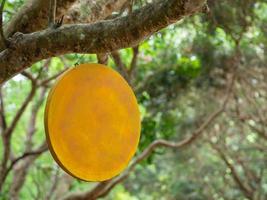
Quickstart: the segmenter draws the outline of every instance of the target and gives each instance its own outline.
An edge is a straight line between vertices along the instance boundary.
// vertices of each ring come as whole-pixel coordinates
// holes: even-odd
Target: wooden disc
[[[80,179],[88,181],[101,181],[109,179],[117,175],[125,168],[137,149],[140,135],[140,114],[135,96],[132,90],[125,80],[115,71],[103,65],[97,64],[82,64],[69,70],[62,75],[51,90],[46,104],[45,115],[45,128],[48,145],[51,152],[54,158],[61,167],[68,173]]]

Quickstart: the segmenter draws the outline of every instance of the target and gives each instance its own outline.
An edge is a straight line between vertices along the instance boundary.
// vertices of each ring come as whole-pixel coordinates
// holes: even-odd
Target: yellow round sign
[[[125,80],[115,71],[103,65],[97,64],[82,64],[69,70],[62,75],[51,90],[46,104],[45,115],[45,128],[48,145],[51,152],[54,158],[61,167],[68,173],[80,179],[88,181],[101,181],[109,179],[119,174],[125,168],[137,149],[140,135],[140,114],[135,96],[132,90]]]

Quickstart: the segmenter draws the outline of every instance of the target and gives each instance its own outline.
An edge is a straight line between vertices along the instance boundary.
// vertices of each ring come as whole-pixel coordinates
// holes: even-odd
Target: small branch
[[[3,132],[4,132],[7,126],[5,113],[4,102],[2,91],[2,86],[0,86],[0,117],[1,123],[0,121],[1,125],[0,123]]]
[[[8,138],[9,138],[11,134],[16,126],[23,113],[34,96],[34,95],[36,91],[36,89],[37,89],[35,84],[32,84],[32,87],[30,92],[19,109],[17,112],[10,125],[6,130],[4,133],[4,136]]]
[[[41,145],[35,150],[28,152],[23,153],[22,155],[18,157],[13,160],[12,161],[11,163],[5,172],[4,176],[5,178],[8,174],[19,161],[24,159],[30,156],[36,156],[41,154],[48,150],[46,142],[45,142]]]
[[[129,80],[132,81],[133,75],[134,77],[135,70],[137,66],[137,60],[139,52],[139,45],[137,46],[132,48],[133,52],[133,56],[131,62],[130,67],[128,71]]]
[[[5,0],[2,0],[0,8],[0,31],[1,39],[3,43],[5,46],[6,47],[8,47],[9,44],[7,39],[5,37],[3,29],[3,11],[5,3]]]
[[[130,75],[132,71],[136,68],[138,55],[139,53],[139,46],[136,46],[132,48],[133,52],[133,58],[132,58],[129,70]]]
[[[49,191],[46,196],[45,200],[50,200],[52,197],[57,188],[59,180],[60,171],[58,166],[57,166],[55,175],[53,176],[52,177],[52,184]]]
[[[12,182],[10,188],[10,195],[11,199],[18,199],[19,194],[22,188],[24,183],[25,183],[26,177],[29,171],[29,167],[34,163],[38,156],[32,156],[25,159],[21,160],[20,165],[16,166],[16,167],[11,166],[13,174]],[[34,134],[36,133],[36,118],[42,104],[45,98],[45,95],[48,88],[46,87],[42,87],[40,93],[40,94],[37,100],[33,102],[31,109],[31,115],[30,115],[28,124],[27,129],[26,139],[24,143],[25,148],[24,153],[25,151],[27,155],[28,153],[26,152],[32,152],[33,148],[33,142],[32,142]],[[20,159],[15,158],[15,159],[10,158],[11,162],[15,161]]]
[[[31,113],[28,124],[27,132],[25,144],[25,151],[27,151],[27,152],[32,150],[32,138],[36,131],[36,120],[38,112],[39,111],[41,106],[45,99],[45,95],[47,91],[48,88],[46,87],[42,87],[41,89],[39,98],[36,100],[32,106],[31,111]]]
[[[46,86],[48,83],[57,78],[66,71],[67,71],[68,68],[66,68],[56,74],[40,82],[39,85],[44,86]]]
[[[56,20],[57,6],[57,0],[50,0],[49,12],[48,23],[50,28],[56,29],[60,27],[61,26],[62,26],[64,18],[64,15],[61,16],[59,20]]]
[[[118,68],[118,70],[125,79],[129,82],[128,71],[127,73],[127,68],[123,62],[121,58],[120,53],[117,51],[113,51],[111,54],[112,57],[115,63],[117,68]]]
[[[56,13],[57,0],[49,0],[50,4],[49,2],[49,12],[48,21],[48,25],[49,27],[53,27],[55,23]]]
[[[98,63],[101,64],[107,65],[108,61],[108,54],[104,53],[105,54],[96,54],[97,56]]]
[[[255,131],[258,135],[258,136],[267,141],[267,136],[266,131],[263,130],[258,128],[258,127],[252,125],[248,123],[248,125],[251,129],[251,130]],[[262,125],[263,127],[263,124]]]
[[[51,59],[47,59],[47,61],[46,59],[43,65],[43,67],[42,65],[38,71],[36,78],[35,77],[36,83],[40,78],[41,77],[44,70],[45,69],[49,70],[46,68],[48,68],[51,62]]]
[[[237,159],[235,159],[237,163],[241,166],[248,180],[248,183],[251,188],[253,188],[253,190],[258,190],[256,189],[260,187],[259,183],[260,181],[260,177],[257,177],[257,176],[254,172],[241,158],[237,157],[235,158]],[[256,186],[255,184],[256,182]]]
[[[64,69],[67,69],[69,66],[67,62],[65,57],[64,56],[60,56],[59,58],[64,66]]]
[[[30,92],[15,115],[10,125],[6,129],[3,133],[2,136],[3,144],[4,148],[3,153],[3,157],[1,162],[0,171],[0,192],[2,188],[2,185],[4,182],[6,178],[7,174],[7,165],[11,152],[11,138],[13,131],[15,128],[22,115],[26,109],[28,105],[31,101],[36,91],[36,85],[33,81],[32,83],[32,87]]]
[[[230,170],[233,178],[235,182],[240,189],[248,199],[253,200],[253,190],[246,184],[242,181],[237,172],[234,166],[229,161],[226,156],[221,149],[211,142],[209,140],[209,143],[211,146],[218,154],[224,162],[226,165]]]
[[[36,81],[34,77],[33,78],[32,74],[26,71],[22,71],[24,72],[21,72],[21,76],[22,75],[31,81],[34,82]]]

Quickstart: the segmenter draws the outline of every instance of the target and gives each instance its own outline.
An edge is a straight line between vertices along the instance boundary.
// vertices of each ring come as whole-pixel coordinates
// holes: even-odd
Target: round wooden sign
[[[71,69],[64,73],[58,80],[50,92],[47,100],[44,119],[46,135],[49,148],[56,162],[68,173],[80,179],[88,181],[101,181],[109,179],[119,174],[125,168],[137,149],[140,135],[140,114],[135,96],[132,90],[125,80],[115,71],[103,65],[97,64],[82,64]]]

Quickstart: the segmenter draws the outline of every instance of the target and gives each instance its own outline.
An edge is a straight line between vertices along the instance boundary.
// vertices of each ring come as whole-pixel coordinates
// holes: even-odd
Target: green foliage
[[[233,62],[239,47],[241,57],[238,75],[252,77],[247,81],[250,86],[243,82],[236,83],[233,98],[224,114],[211,124],[202,137],[186,149],[177,151],[163,148],[157,148],[153,154],[136,166],[136,168],[124,182],[117,185],[105,199],[109,200],[174,200],[178,199],[193,200],[200,200],[213,199],[218,200],[229,199],[242,200],[247,199],[234,180],[232,173],[218,153],[213,149],[208,141],[219,146],[236,169],[243,182],[247,179],[254,191],[261,191],[263,199],[267,194],[266,153],[261,148],[266,149],[266,142],[253,127],[261,128],[261,122],[258,118],[259,112],[266,113],[266,76],[267,16],[266,12],[267,2],[262,0],[233,0],[224,0],[220,1],[209,1],[211,15],[197,15],[162,30],[140,44],[137,65],[132,85],[137,97],[142,117],[142,132],[137,155],[146,149],[149,144],[158,139],[162,139],[178,142],[191,135],[196,128],[221,104],[229,80],[227,78],[234,66]],[[49,191],[57,172],[63,177],[63,171],[59,169],[49,153],[43,153],[30,167],[18,199],[44,199],[46,195],[45,191]],[[10,124],[17,111],[30,91],[31,82],[21,75],[18,75],[6,83],[2,89],[4,100],[7,123]],[[76,63],[97,62],[95,55],[68,54],[63,57],[52,58],[48,68],[42,71],[40,79],[45,79],[52,76],[67,67],[73,67]],[[32,106],[37,101],[41,91],[38,90],[19,122],[12,137],[12,154],[19,157],[25,149],[25,135],[27,131]],[[34,148],[38,147],[45,139],[43,123],[44,108],[45,102],[43,102],[37,115],[36,130],[33,139]],[[94,187],[94,184],[75,180],[71,184],[68,192],[85,191]],[[7,1],[5,9],[5,21],[9,20],[12,15],[21,5],[23,1]],[[134,53],[130,47],[120,51],[121,58],[128,70]],[[14,174],[10,173],[4,186],[0,199],[8,199]],[[36,77],[47,61],[40,61],[26,71]],[[239,160],[243,160],[250,173],[262,178],[260,184],[247,175]],[[248,101],[242,88],[250,91],[248,96],[256,101],[257,108]],[[139,0],[135,5],[134,9],[147,2]],[[108,65],[117,68],[113,60],[109,59]],[[239,102],[241,110],[235,108]],[[3,152],[3,146],[1,142],[0,152]],[[59,188],[65,183],[59,182]],[[247,120],[246,117],[257,118]],[[265,123],[263,129],[267,127]],[[52,83],[47,86],[51,87]]]

